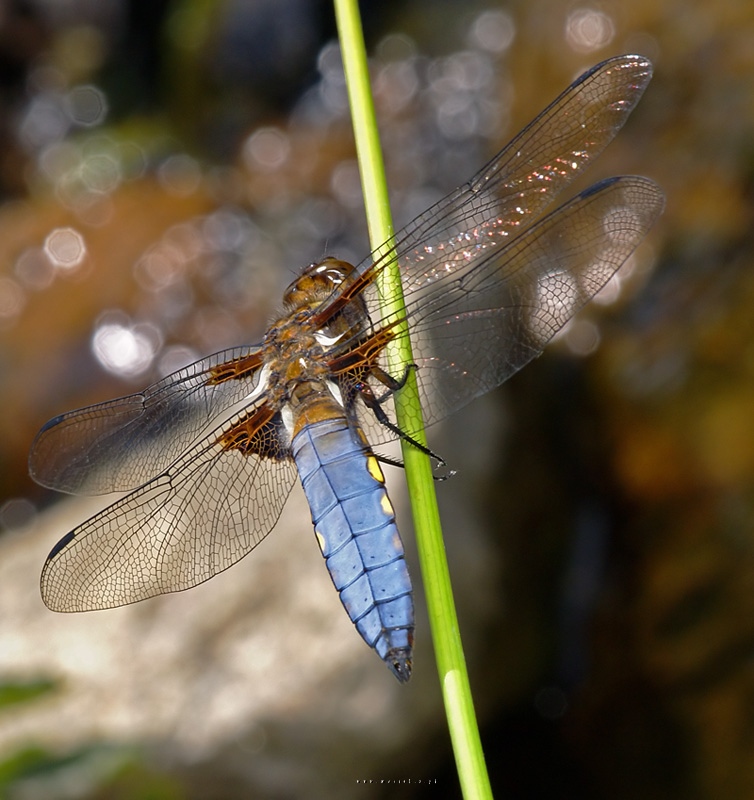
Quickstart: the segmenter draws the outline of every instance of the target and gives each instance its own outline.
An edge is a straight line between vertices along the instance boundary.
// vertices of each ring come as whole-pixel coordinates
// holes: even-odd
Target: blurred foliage
[[[56,756],[41,748],[29,747],[0,762],[0,799],[15,800],[19,798],[87,798],[91,800],[129,800],[136,797],[145,800],[181,800],[187,796],[177,779],[151,771],[144,759],[125,748],[99,745],[70,751],[63,755]]]
[[[38,679],[36,680],[11,682],[7,681],[0,683],[0,713],[8,707],[18,704],[22,704],[44,696],[53,691],[57,688],[57,683],[48,679]]]
[[[155,800],[179,800],[186,797],[177,780],[151,770],[143,756],[134,752],[131,748],[97,744],[92,746],[70,749],[58,754],[39,746],[25,746],[0,759],[0,797],[4,800],[33,797],[58,798],[67,797],[108,798],[141,798]],[[25,705],[36,702],[62,688],[54,681],[45,679],[0,683],[0,714],[12,713],[12,708],[22,712]]]

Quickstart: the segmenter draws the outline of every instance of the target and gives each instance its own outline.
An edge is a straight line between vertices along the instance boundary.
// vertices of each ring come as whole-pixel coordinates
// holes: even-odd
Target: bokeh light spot
[[[66,270],[72,269],[80,265],[86,256],[86,246],[82,235],[74,229],[69,227],[54,229],[46,239],[44,245],[44,250],[47,256],[55,267]]]
[[[160,358],[157,366],[159,374],[164,377],[192,363],[198,359],[201,355],[195,350],[187,346],[179,345],[175,345],[165,349]]]
[[[568,699],[564,692],[557,686],[546,686],[538,691],[534,699],[534,705],[538,713],[544,718],[550,720],[555,720],[561,718],[566,712],[568,708]]]
[[[202,175],[200,166],[196,160],[185,154],[176,154],[166,159],[160,166],[158,170],[158,178],[162,186],[170,193],[181,196],[188,196],[197,190],[200,184]]]
[[[107,102],[104,93],[95,86],[85,85],[74,87],[69,93],[67,99],[67,108],[70,120],[81,127],[93,127],[103,123],[107,114]]]
[[[611,18],[603,12],[588,8],[579,8],[571,12],[567,18],[565,28],[566,39],[570,47],[579,52],[586,53],[601,49],[608,45],[612,40],[615,34],[615,27]]]
[[[331,176],[331,189],[338,200],[344,207],[359,208],[363,203],[359,173],[357,162],[350,160],[343,160],[336,165]]]
[[[56,91],[49,91],[40,94],[31,101],[20,123],[18,137],[22,144],[29,150],[33,151],[50,143],[61,140],[68,131],[70,124],[69,118],[63,107],[61,97]]]
[[[114,157],[106,153],[88,155],[82,162],[80,167],[81,179],[86,188],[92,192],[103,194],[108,194],[114,191],[119,185],[121,181],[121,174],[120,165]]]
[[[273,172],[285,164],[290,154],[290,144],[287,136],[277,128],[267,127],[258,130],[247,139],[243,149],[243,157],[248,168],[253,171]]]
[[[515,24],[510,14],[502,10],[488,10],[478,15],[472,24],[469,33],[469,41],[472,46],[497,54],[505,52],[512,44],[516,34]]]
[[[99,322],[92,337],[92,350],[99,363],[110,373],[125,377],[136,376],[147,370],[151,365],[161,344],[159,331],[152,325],[133,325],[125,315],[112,312],[103,316]]]
[[[566,346],[573,355],[581,357],[585,357],[594,353],[598,348],[601,342],[601,338],[598,326],[592,321],[587,319],[576,319],[566,326],[563,338]]]
[[[43,290],[50,286],[54,278],[54,266],[41,247],[27,248],[18,258],[14,267],[14,271],[21,284],[28,289],[37,290]]]

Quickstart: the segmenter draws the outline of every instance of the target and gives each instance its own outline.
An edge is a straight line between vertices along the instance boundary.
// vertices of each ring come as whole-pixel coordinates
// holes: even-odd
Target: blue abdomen
[[[401,541],[380,468],[375,457],[359,440],[358,435],[342,416],[308,424],[294,437],[292,451],[310,508],[316,535],[333,581],[345,608],[360,634],[377,651],[401,682],[410,677],[414,619],[411,585]]]

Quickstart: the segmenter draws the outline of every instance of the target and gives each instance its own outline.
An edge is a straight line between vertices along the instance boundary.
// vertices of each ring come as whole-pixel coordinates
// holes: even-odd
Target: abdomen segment
[[[380,468],[374,455],[365,448],[344,417],[338,417],[307,424],[292,441],[292,451],[310,508],[316,536],[331,576],[345,608],[362,637],[382,658],[400,681],[405,682],[410,677],[414,619],[411,584],[404,558],[403,548]]]

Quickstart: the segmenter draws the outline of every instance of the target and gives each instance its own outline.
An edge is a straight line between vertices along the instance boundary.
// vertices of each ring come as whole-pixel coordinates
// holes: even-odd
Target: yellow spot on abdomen
[[[367,457],[367,464],[368,470],[374,479],[381,483],[384,483],[384,477],[377,460],[372,454]]]
[[[324,537],[320,532],[315,529],[315,534],[320,551],[324,553],[325,548],[326,544],[326,541]]]
[[[386,493],[384,493],[381,499],[380,504],[383,511],[386,515],[390,516],[394,516],[394,511],[391,503]]]

